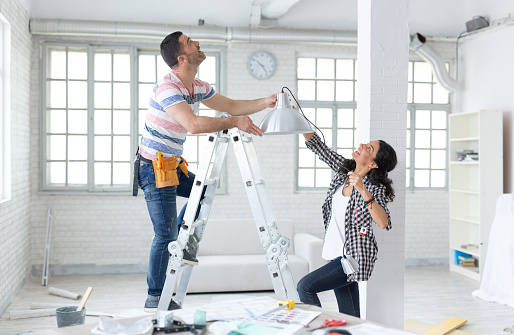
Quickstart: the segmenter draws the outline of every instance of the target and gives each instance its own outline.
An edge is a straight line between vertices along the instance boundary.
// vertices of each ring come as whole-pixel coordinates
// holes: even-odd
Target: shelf
[[[449,141],[452,142],[470,141],[478,141],[479,139],[479,137],[464,137],[460,138],[450,138]]]
[[[485,246],[489,240],[490,227],[494,218],[497,196],[503,192],[503,129],[502,122],[504,113],[500,110],[481,110],[476,112],[449,114],[448,132],[449,192],[449,236],[450,270],[476,280],[480,281],[485,261]],[[475,263],[476,267],[461,267],[455,257],[463,253],[469,255],[476,259]],[[467,156],[469,160],[461,160],[466,152],[475,153],[479,156]],[[471,157],[480,158],[472,161]]]
[[[454,250],[462,252],[473,256],[477,258],[480,258],[480,251],[478,247],[476,248],[468,248],[452,247],[450,246],[451,249]]]
[[[450,164],[453,165],[479,165],[479,161],[450,161]]]
[[[470,217],[462,216],[450,216],[450,219],[468,223],[480,225],[480,221],[478,217],[474,217],[468,216]]]

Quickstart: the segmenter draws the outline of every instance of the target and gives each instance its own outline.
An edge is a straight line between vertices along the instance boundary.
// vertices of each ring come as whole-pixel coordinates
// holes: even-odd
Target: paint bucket
[[[84,308],[80,311],[77,311],[78,306],[65,306],[67,307],[56,308],[56,315],[58,328],[64,327],[84,324],[86,315],[86,308]]]

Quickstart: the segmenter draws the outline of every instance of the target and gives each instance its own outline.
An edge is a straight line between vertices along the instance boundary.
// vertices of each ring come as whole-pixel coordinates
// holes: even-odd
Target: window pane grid
[[[297,75],[298,95],[299,99],[309,101],[355,101],[355,91],[356,75],[355,66],[356,60],[348,59],[312,58],[298,58],[297,67]]]
[[[408,88],[408,103],[440,104],[449,104],[449,93],[445,90],[436,82],[430,66],[427,62],[423,61],[409,61]],[[449,67],[449,63],[446,63],[447,70]]]
[[[448,114],[446,110],[430,110],[413,107],[410,110],[410,126],[407,130],[407,134],[411,136],[411,145],[407,148],[410,161],[407,165],[407,169],[411,171],[407,175],[406,185],[408,189],[421,188],[447,188],[447,129],[441,129],[441,125],[446,123]]]
[[[45,119],[46,131],[42,136],[45,147],[43,189],[47,190],[72,189],[86,191],[130,191],[132,178],[131,161],[133,154],[132,149],[142,133],[148,103],[149,93],[158,79],[170,71],[160,56],[158,51],[139,51],[131,52],[132,48],[84,45],[78,46],[64,46],[47,44],[45,54],[46,98]],[[210,54],[199,69],[198,77],[208,82],[217,90],[219,85],[219,58],[221,53],[218,51]],[[199,158],[199,147],[206,136],[190,135],[187,142],[194,145],[191,160],[193,167],[197,166]],[[201,107],[200,115],[214,116],[217,112]],[[132,82],[136,85],[136,97],[132,99]],[[135,74],[131,73],[134,68]]]
[[[75,48],[61,47],[59,48],[49,48],[48,52],[55,55],[58,61],[51,61],[47,62],[48,71],[46,76],[47,88],[46,120],[47,130],[45,138],[46,144],[46,154],[47,184],[60,186],[83,187],[87,184],[87,172],[82,174],[87,163],[87,73],[87,48]]]
[[[131,89],[130,74],[131,70],[130,63],[130,54],[128,50],[102,49],[96,49],[94,55],[94,117],[95,121],[94,132],[95,144],[93,149],[94,153],[93,164],[94,188],[130,187],[130,176],[131,147],[130,124],[132,116],[130,111],[131,101],[130,95]]]
[[[43,159],[46,173],[43,182],[43,189],[94,191],[100,189],[115,190],[130,190],[130,167],[131,155],[129,150],[131,141],[130,125],[132,117],[130,92],[131,82],[131,57],[129,49],[120,48],[114,49],[89,46],[48,46],[46,48],[46,130],[44,138],[46,145],[46,155]]]
[[[355,127],[354,123],[355,113],[355,97],[356,75],[355,68],[356,60],[350,59],[318,58],[309,58],[299,57],[297,61],[297,71],[298,99],[307,118],[311,120],[324,134],[327,145],[335,151],[343,155],[350,156],[354,147]],[[332,170],[305,146],[304,136],[299,135],[297,140],[298,150],[298,159],[297,188],[302,189],[324,189],[329,186],[332,175]]]

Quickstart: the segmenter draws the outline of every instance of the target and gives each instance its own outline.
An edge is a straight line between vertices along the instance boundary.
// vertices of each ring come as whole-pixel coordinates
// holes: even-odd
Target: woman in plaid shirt
[[[384,141],[372,141],[367,144],[361,144],[352,154],[352,159],[346,159],[326,146],[316,133],[304,134],[307,147],[335,171],[322,209],[325,228],[325,236],[322,257],[330,262],[302,278],[297,287],[301,302],[321,306],[317,293],[329,290],[334,290],[340,312],[360,317],[358,282],[368,280],[372,272],[377,257],[378,249],[371,224],[375,222],[380,228],[391,229],[391,223],[387,203],[393,200],[394,192],[388,174],[397,165],[397,158],[394,149]],[[359,263],[356,272],[346,274],[341,264],[347,256],[353,257]]]

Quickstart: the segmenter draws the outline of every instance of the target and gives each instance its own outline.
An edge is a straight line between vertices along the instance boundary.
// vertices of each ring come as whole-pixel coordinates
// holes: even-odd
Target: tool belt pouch
[[[160,165],[158,161],[152,161],[153,166],[155,175],[156,185],[157,188],[162,188],[170,186],[174,186],[179,184],[177,173],[177,167],[179,167],[184,174],[188,176],[186,164],[188,163],[179,156],[174,156],[162,161]]]

